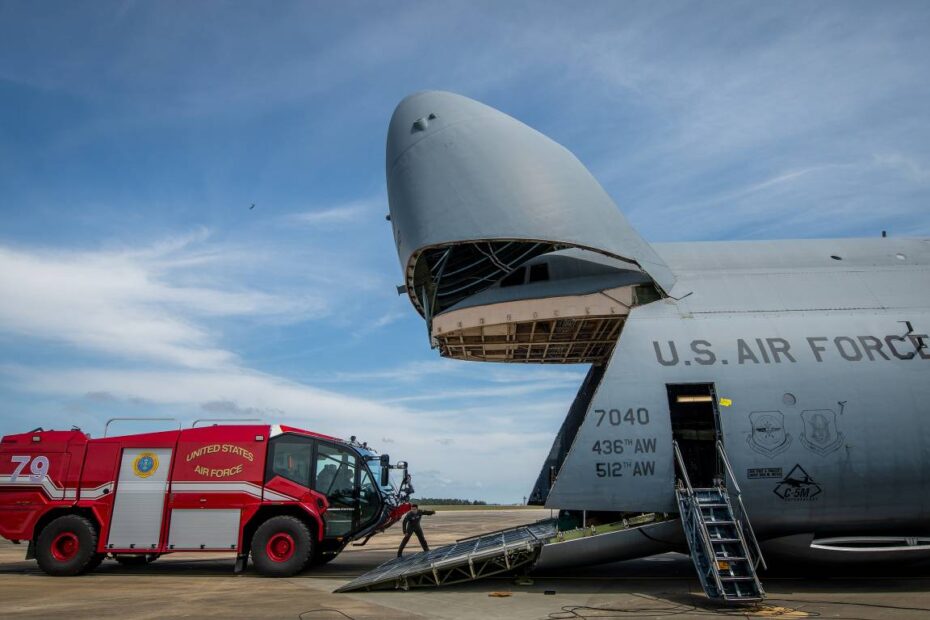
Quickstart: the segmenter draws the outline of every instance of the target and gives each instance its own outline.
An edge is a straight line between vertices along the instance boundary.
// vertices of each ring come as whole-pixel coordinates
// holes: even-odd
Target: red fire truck
[[[78,429],[67,431],[41,430],[3,437],[0,441],[0,535],[17,543],[28,542],[27,559],[35,558],[42,569],[52,575],[77,575],[94,569],[108,556],[125,564],[143,564],[171,552],[236,551],[236,572],[244,571],[249,555],[259,574],[284,577],[332,559],[352,540],[367,539],[393,524],[409,509],[410,479],[405,463],[391,464],[388,455],[378,455],[365,445],[286,426],[251,424],[202,426],[177,430],[92,439]],[[390,469],[401,469],[404,477],[395,489],[390,480]]]

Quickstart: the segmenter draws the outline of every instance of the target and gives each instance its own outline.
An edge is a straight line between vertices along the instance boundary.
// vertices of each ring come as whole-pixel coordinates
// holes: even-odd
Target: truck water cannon
[[[405,461],[391,464],[389,455],[380,455],[365,444],[282,425],[255,424],[215,425],[94,439],[77,429],[59,431],[38,429],[0,439],[0,535],[15,542],[28,542],[27,559],[35,558],[44,571],[53,575],[78,575],[92,570],[109,556],[123,563],[143,564],[170,552],[235,551],[237,573],[245,569],[249,556],[260,574],[283,577],[332,560],[353,540],[367,540],[394,524],[409,510],[410,478]],[[403,479],[395,487],[389,478],[392,469],[403,470]]]

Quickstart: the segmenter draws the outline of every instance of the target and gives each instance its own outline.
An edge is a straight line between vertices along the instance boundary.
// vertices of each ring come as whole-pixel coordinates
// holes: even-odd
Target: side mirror
[[[381,468],[381,480],[380,482],[381,486],[388,486],[390,482],[390,457],[386,454],[382,454],[379,459]]]
[[[406,461],[399,461],[393,466],[397,469],[402,469],[406,470],[408,465]]]

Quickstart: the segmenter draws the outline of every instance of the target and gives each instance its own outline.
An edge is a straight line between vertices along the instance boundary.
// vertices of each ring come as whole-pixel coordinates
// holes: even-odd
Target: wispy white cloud
[[[552,390],[560,390],[577,385],[575,381],[564,381],[560,383],[550,382],[532,382],[502,386],[475,388],[460,390],[443,390],[389,399],[384,402],[391,403],[404,403],[434,401],[447,401],[455,399],[469,399],[494,398],[535,395]]]
[[[326,208],[305,211],[289,215],[288,219],[292,222],[310,227],[330,228],[332,227],[359,223],[371,218],[375,218],[377,214],[376,209],[378,204],[384,204],[382,201],[367,200],[369,201],[358,201]],[[382,209],[387,213],[387,206]]]
[[[885,167],[897,171],[908,180],[916,184],[925,185],[930,183],[930,161],[919,161],[916,157],[910,156],[900,153],[882,153],[873,156],[873,160],[877,166]]]
[[[172,277],[172,258],[183,254],[191,239],[163,241],[148,249],[132,251],[96,251],[28,250],[0,245],[0,332],[67,344],[132,360],[144,360],[194,368],[215,368],[237,363],[237,355],[219,345],[220,336],[203,319],[207,317],[296,317],[312,311],[320,313],[327,307],[324,299],[281,297],[249,288],[234,289],[176,284]]]

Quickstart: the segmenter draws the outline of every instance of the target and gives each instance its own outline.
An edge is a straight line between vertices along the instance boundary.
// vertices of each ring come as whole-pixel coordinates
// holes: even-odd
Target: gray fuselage
[[[549,507],[588,510],[675,512],[674,471],[667,385],[712,384],[716,393],[719,431],[756,531],[762,539],[806,532],[824,534],[902,533],[916,537],[930,530],[930,354],[930,340],[930,240],[867,239],[653,244],[678,280],[667,298],[633,308],[545,505]],[[622,462],[615,475],[603,475],[603,463]],[[621,453],[604,454],[604,439],[623,448]]]

